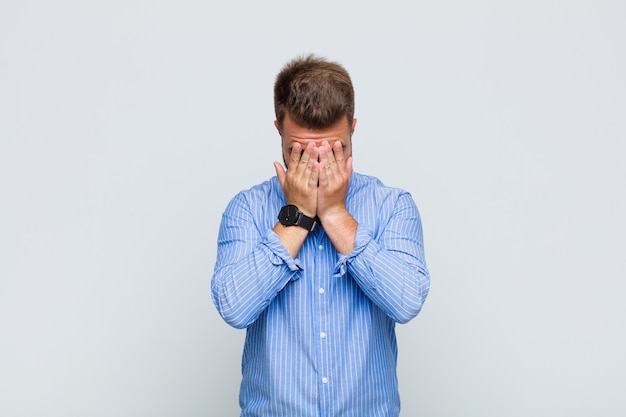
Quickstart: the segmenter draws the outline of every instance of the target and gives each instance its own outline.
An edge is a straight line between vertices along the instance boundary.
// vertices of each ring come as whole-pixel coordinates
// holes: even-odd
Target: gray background
[[[273,127],[272,86],[275,74],[294,55],[313,51],[343,63],[352,74],[357,94],[357,129],[354,137],[355,169],[411,191],[421,211],[433,290],[420,317],[398,329],[403,416],[626,416],[626,264],[624,255],[626,228],[626,3],[622,1],[509,1],[369,2],[283,1],[246,2],[118,0],[106,2],[1,0],[0,5],[0,416],[235,416],[243,333],[223,324],[210,301],[209,284],[215,258],[215,241],[222,210],[235,193],[273,175],[272,161],[281,159],[279,139]]]

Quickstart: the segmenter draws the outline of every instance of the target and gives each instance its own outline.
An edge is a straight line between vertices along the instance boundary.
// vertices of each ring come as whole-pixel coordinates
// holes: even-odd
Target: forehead
[[[339,141],[344,142],[349,140],[350,134],[350,129],[347,120],[342,120],[326,128],[320,129],[313,129],[296,124],[287,114],[282,124],[282,130],[281,134],[286,145],[295,142],[304,143],[314,142],[319,145],[325,140],[330,142]]]

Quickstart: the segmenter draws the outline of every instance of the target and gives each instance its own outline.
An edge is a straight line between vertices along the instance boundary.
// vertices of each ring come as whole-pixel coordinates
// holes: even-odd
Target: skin
[[[352,154],[351,139],[356,123],[355,118],[350,125],[345,118],[325,129],[310,129],[296,124],[287,113],[280,129],[278,122],[273,122],[282,138],[282,146],[283,158],[287,166],[287,170],[278,162],[274,162],[276,173],[281,184],[288,204],[292,204],[309,217],[318,217],[323,225],[326,233],[336,250],[343,255],[349,254],[354,249],[354,240],[358,224],[346,209],[345,203],[352,171]],[[282,243],[294,259],[308,235],[308,231],[300,227],[287,227],[277,222],[273,230],[277,233]]]

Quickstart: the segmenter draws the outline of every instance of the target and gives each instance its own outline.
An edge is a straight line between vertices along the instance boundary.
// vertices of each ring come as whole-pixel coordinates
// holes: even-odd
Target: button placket
[[[318,356],[320,360],[319,367],[319,380],[324,387],[328,386],[331,376],[329,373],[332,359],[329,355],[328,336],[328,305],[329,301],[328,296],[328,286],[332,277],[332,270],[334,263],[329,257],[333,255],[329,253],[330,243],[325,234],[320,234],[316,244],[316,262],[321,266],[317,269],[316,280],[318,286],[317,290],[318,320]],[[321,401],[324,403],[331,400],[327,398]]]

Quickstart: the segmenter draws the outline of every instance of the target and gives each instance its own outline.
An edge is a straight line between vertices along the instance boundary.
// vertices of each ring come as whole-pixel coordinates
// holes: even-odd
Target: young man
[[[430,281],[424,258],[420,217],[411,196],[405,191],[384,186],[378,179],[352,172],[352,136],[356,123],[354,116],[354,93],[349,75],[342,66],[313,55],[289,62],[277,76],[274,89],[276,126],[281,137],[283,157],[287,169],[275,161],[276,177],[236,195],[224,213],[218,239],[218,254],[212,284],[212,296],[217,309],[226,322],[237,328],[247,328],[242,364],[242,380],[240,394],[241,416],[335,416],[352,417],[398,416],[400,408],[396,371],[397,359],[395,323],[406,323],[418,314],[428,293]]]

